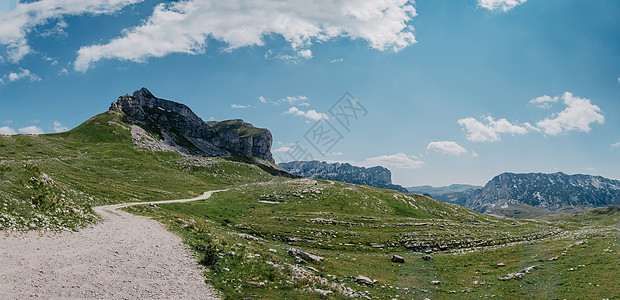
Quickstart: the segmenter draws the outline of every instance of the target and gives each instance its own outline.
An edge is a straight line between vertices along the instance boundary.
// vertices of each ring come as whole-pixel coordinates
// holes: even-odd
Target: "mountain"
[[[573,213],[581,211],[583,208],[612,206],[620,204],[620,181],[597,176],[579,174],[571,175],[560,172],[552,174],[536,173],[525,173],[521,174],[509,173],[503,173],[490,180],[484,187],[478,188],[474,186],[460,185],[454,185],[437,189],[426,186],[409,188],[411,192],[427,194],[443,202],[455,203],[476,211],[505,215],[512,217],[529,218],[541,216],[552,216],[551,212],[558,212]]]
[[[179,103],[155,97],[148,89],[143,88],[134,92],[132,96],[128,95],[119,97],[117,101],[112,103],[109,111],[113,113],[122,113],[125,122],[136,126],[131,126],[132,136],[137,146],[153,150],[174,151],[187,155],[200,156],[230,156],[233,152],[248,156],[261,158],[269,162],[274,162],[271,152],[272,136],[269,130],[255,127],[241,120],[231,120],[219,122],[205,122],[199,117],[187,106]]]
[[[408,187],[407,190],[412,193],[427,195],[435,199],[443,202],[459,204],[460,205],[465,206],[465,202],[472,197],[476,190],[482,188],[481,186],[477,186],[465,184],[451,184],[453,185],[438,187],[433,187],[428,185],[420,186]]]
[[[52,134],[0,136],[0,233],[3,239],[14,231],[40,230],[47,231],[78,229],[101,220],[91,207],[114,203],[192,198],[206,191],[221,190],[206,201],[131,206],[128,210],[140,215],[152,216],[178,235],[196,259],[208,269],[204,278],[222,294],[222,298],[303,299],[333,298],[402,299],[423,298],[451,299],[458,295],[468,298],[483,298],[491,294],[504,298],[606,298],[617,293],[617,228],[618,210],[595,210],[561,221],[514,220],[475,212],[454,204],[440,202],[425,196],[360,185],[305,178],[282,178],[269,171],[278,167],[268,161],[247,154],[268,155],[247,138],[267,133],[240,120],[204,123],[183,105],[158,99],[143,90],[114,103],[113,109],[94,116],[70,131]],[[346,165],[352,176],[362,177],[360,169],[368,173],[365,183],[391,184],[389,171],[384,168],[355,169]],[[17,237],[35,238],[35,234]],[[557,276],[559,270],[569,270]]]
[[[315,161],[291,161],[293,162],[281,163],[278,165],[284,169],[293,174],[301,176],[328,180],[332,180],[381,188],[394,190],[407,193],[407,189],[399,185],[392,184],[391,177],[391,173],[389,169],[379,166],[369,168],[353,166],[347,163],[331,163]]]
[[[561,172],[551,174],[537,173],[518,174],[512,173],[502,173],[491,180],[471,198],[467,200],[465,206],[478,211],[484,211],[489,207],[500,205],[523,204],[547,210],[557,210],[564,207],[599,207],[616,205],[620,204],[620,181],[609,179],[599,176],[586,175],[582,174],[568,175]]]

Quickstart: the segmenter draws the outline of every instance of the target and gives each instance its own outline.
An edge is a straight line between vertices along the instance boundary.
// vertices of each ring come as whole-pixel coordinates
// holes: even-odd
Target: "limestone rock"
[[[205,122],[199,117],[186,105],[171,101],[158,98],[144,87],[130,95],[121,96],[110,107],[110,112],[117,113],[124,113],[126,122],[140,127],[145,131],[159,137],[168,147],[156,145],[154,150],[166,150],[179,152],[186,155],[229,156],[235,153],[239,153],[260,158],[270,162],[274,162],[271,152],[272,136],[269,130],[258,128],[241,120],[233,120],[218,122]]]
[[[404,263],[405,261],[405,259],[401,256],[397,255],[393,255],[391,259],[393,262],[400,263]]]

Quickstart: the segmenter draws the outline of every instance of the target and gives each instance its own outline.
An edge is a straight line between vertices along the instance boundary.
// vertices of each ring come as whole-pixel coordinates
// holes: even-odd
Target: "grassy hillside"
[[[586,225],[577,222],[592,219],[586,215],[573,221],[557,222],[506,219],[476,213],[456,205],[442,203],[426,197],[337,182],[305,179],[278,179],[267,182],[250,184],[218,193],[208,200],[181,204],[168,204],[157,207],[131,207],[129,211],[156,217],[166,223],[197,251],[197,257],[209,268],[206,278],[229,298],[275,299],[314,299],[322,295],[337,299],[352,296],[385,299],[436,299],[501,297],[506,298],[608,298],[617,294],[618,255],[618,230],[598,222]],[[323,257],[321,262],[299,261],[287,252],[291,247]],[[372,286],[360,283],[355,279],[359,274],[377,281]],[[503,281],[499,279],[513,273],[523,273],[522,277]],[[397,263],[390,260],[393,254],[403,256],[405,263]],[[423,255],[431,255],[432,259],[424,260]]]
[[[155,152],[134,148],[128,124],[123,123],[119,115],[106,112],[92,118],[69,132],[59,134],[0,136],[0,229],[11,230],[45,229],[56,230],[83,225],[96,220],[90,206],[131,201],[145,201],[186,198],[197,195],[207,190],[245,183],[268,180],[273,177],[259,167],[225,158],[189,158],[173,152]]]
[[[594,210],[567,218],[545,221],[507,219],[477,213],[454,204],[443,203],[424,196],[331,181],[275,177],[270,174],[278,171],[274,165],[251,158],[239,156],[228,158],[187,157],[171,152],[157,152],[134,148],[129,125],[123,123],[121,115],[104,112],[65,134],[0,136],[0,229],[5,231],[39,229],[46,230],[74,229],[96,221],[92,206],[112,203],[187,198],[212,189],[228,189],[204,201],[126,208],[131,212],[152,216],[164,222],[194,250],[197,258],[206,267],[206,279],[228,298],[273,299],[314,299],[320,296],[337,299],[353,297],[388,299],[519,298],[612,298],[618,295],[619,246],[618,209]],[[402,255],[404,262],[391,261],[392,255]],[[359,282],[357,276],[366,276],[370,282]],[[514,279],[499,280],[514,273]],[[288,254],[292,247],[297,255]]]

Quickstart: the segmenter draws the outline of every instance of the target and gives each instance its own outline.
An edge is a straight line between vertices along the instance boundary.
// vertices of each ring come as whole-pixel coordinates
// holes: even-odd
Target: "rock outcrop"
[[[620,181],[597,176],[580,174],[570,175],[560,172],[551,174],[539,173],[526,173],[522,174],[508,173],[503,173],[493,178],[483,188],[441,194],[440,198],[431,194],[437,200],[459,204],[467,208],[482,212],[497,213],[498,209],[514,209],[518,213],[519,205],[547,211],[554,211],[574,207],[600,207],[620,205]]]
[[[305,177],[309,177],[327,180],[333,180],[356,184],[372,186],[379,188],[390,189],[405,193],[408,193],[407,189],[399,185],[392,184],[391,177],[391,173],[389,169],[379,166],[369,168],[353,166],[347,163],[330,163],[315,161],[292,161],[294,162],[280,163],[279,166],[293,174]]]
[[[620,181],[597,176],[580,174],[570,175],[560,172],[550,174],[538,173],[517,174],[513,173],[504,173],[495,177],[481,189],[476,191],[471,198],[466,201],[465,206],[474,210],[483,211],[490,206],[496,205],[499,200],[503,204],[524,204],[548,210],[555,210],[565,207],[580,207],[584,206],[593,207],[620,205]]]
[[[205,122],[193,112],[190,108],[183,104],[155,97],[149,90],[143,88],[130,95],[120,96],[117,101],[111,104],[110,111],[124,113],[126,122],[138,126],[146,132],[157,136],[160,144],[165,144],[165,146],[158,146],[152,150],[169,149],[188,155],[227,156],[239,153],[244,155],[257,157],[273,163],[274,161],[271,153],[272,135],[267,129],[257,128],[241,120],[234,120],[218,122]],[[140,132],[133,135],[148,139],[148,136]],[[153,145],[152,141],[143,145]]]

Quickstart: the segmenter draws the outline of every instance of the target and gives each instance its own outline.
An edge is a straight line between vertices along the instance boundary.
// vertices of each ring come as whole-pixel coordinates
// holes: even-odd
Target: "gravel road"
[[[215,190],[193,199],[138,203],[128,203],[96,207],[95,211],[104,218],[103,222],[77,232],[47,233],[35,232],[0,234],[0,299],[215,299],[219,298],[215,290],[205,284],[202,274],[202,267],[190,256],[190,252],[179,237],[167,231],[162,224],[146,217],[130,214],[118,209],[126,206],[151,203],[185,202],[209,198]]]

